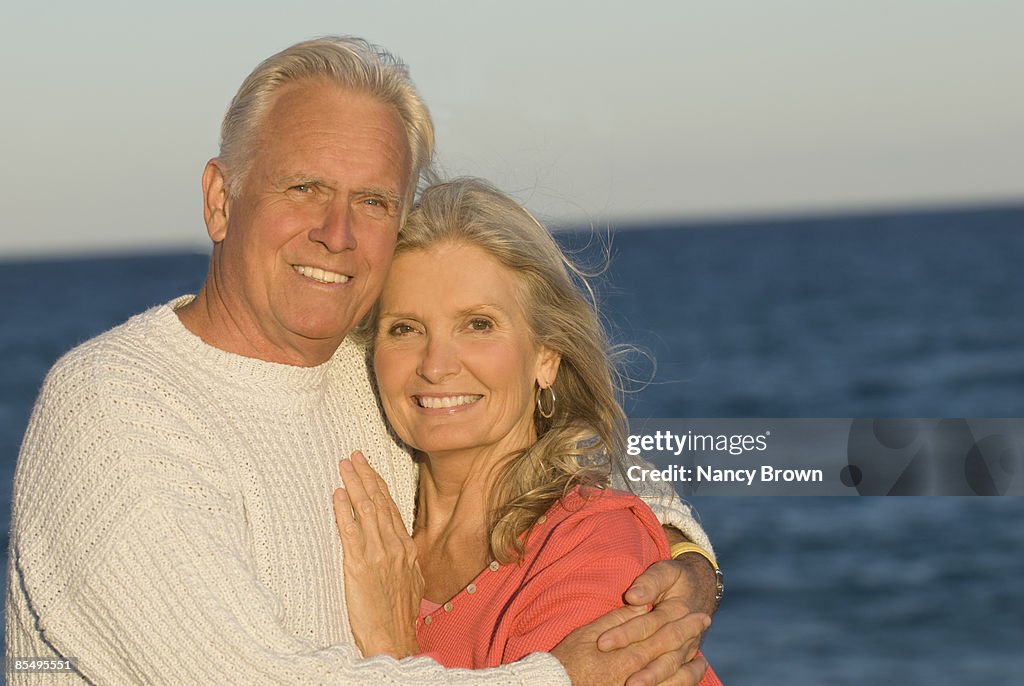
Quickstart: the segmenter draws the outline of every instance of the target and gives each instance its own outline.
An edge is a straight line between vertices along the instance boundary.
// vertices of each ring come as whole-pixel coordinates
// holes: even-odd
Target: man
[[[317,683],[472,684],[619,683],[642,668],[639,683],[696,684],[704,664],[683,662],[694,650],[708,618],[683,606],[709,600],[710,567],[698,556],[651,568],[629,600],[641,608],[620,610],[572,634],[554,650],[496,670],[444,670],[430,659],[359,658],[345,613],[341,554],[330,507],[338,458],[360,448],[387,481],[409,524],[417,478],[410,458],[390,439],[378,411],[361,350],[344,339],[380,293],[398,230],[433,148],[433,125],[401,66],[357,39],[323,39],[294,46],[261,64],[243,84],[224,120],[221,153],[203,172],[204,216],[214,246],[208,278],[200,293],[149,311],[67,354],[48,375],[29,426],[16,472],[7,598],[7,668],[19,657],[74,659],[70,683]],[[670,521],[706,547],[702,531],[685,515]],[[679,582],[685,601],[670,581],[689,569],[695,582]],[[9,672],[10,684],[31,678],[24,672]]]

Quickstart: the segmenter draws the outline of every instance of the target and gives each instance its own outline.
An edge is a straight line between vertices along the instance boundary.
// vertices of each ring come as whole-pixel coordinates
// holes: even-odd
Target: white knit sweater
[[[76,657],[79,673],[31,675],[8,671],[8,683],[341,684],[568,684],[559,662],[543,653],[491,671],[445,670],[428,658],[362,658],[355,648],[345,608],[341,550],[330,507],[331,494],[338,485],[337,460],[360,448],[387,482],[408,524],[412,518],[417,474],[410,458],[388,435],[372,393],[362,350],[346,340],[331,360],[313,369],[282,365],[237,356],[206,345],[183,326],[172,309],[188,301],[188,296],[142,314],[70,352],[51,371],[40,394],[22,448],[15,478],[7,595],[7,657]],[[656,511],[699,541],[707,542],[685,506],[663,500],[652,504]]]

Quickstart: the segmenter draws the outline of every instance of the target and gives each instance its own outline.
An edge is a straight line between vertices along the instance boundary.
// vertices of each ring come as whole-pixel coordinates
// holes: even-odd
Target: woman
[[[384,486],[358,453],[340,465],[345,487],[335,494],[335,512],[346,555],[348,608],[357,642],[365,654],[428,654],[447,666],[480,668],[518,660],[529,653],[550,650],[572,630],[621,605],[621,596],[638,574],[670,552],[663,531],[648,507],[632,495],[606,489],[611,458],[624,453],[624,415],[616,400],[615,374],[597,312],[572,281],[573,270],[547,231],[514,201],[479,180],[460,180],[429,188],[404,226],[385,288],[361,335],[370,343],[382,406],[394,430],[422,459],[414,535],[410,539]],[[369,498],[377,504],[353,515],[352,506]],[[718,683],[710,669],[703,683]]]

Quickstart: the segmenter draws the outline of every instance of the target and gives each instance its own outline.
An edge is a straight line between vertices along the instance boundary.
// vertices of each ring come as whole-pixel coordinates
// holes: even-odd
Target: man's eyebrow
[[[332,183],[317,174],[300,172],[280,177],[278,183],[284,187],[301,184],[314,184],[323,186],[327,188],[333,188]],[[355,196],[376,195],[384,198],[391,204],[397,206],[401,205],[402,196],[393,190],[376,186],[368,186],[351,191],[351,195]]]
[[[279,179],[279,184],[283,186],[288,186],[300,184],[313,184],[329,186],[325,179],[315,174],[310,174],[299,173],[295,174],[290,174]]]
[[[396,204],[400,203],[401,199],[401,195],[394,191],[386,188],[374,186],[368,186],[353,191],[353,195],[378,195],[383,197],[391,203]]]

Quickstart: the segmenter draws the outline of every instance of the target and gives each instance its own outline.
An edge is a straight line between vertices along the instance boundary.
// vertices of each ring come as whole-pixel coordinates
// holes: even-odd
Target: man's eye
[[[313,184],[309,183],[293,185],[290,189],[304,194],[313,192],[314,188]]]
[[[366,196],[360,199],[361,204],[368,216],[375,218],[383,218],[392,215],[391,204],[386,197],[374,195],[372,196]]]

